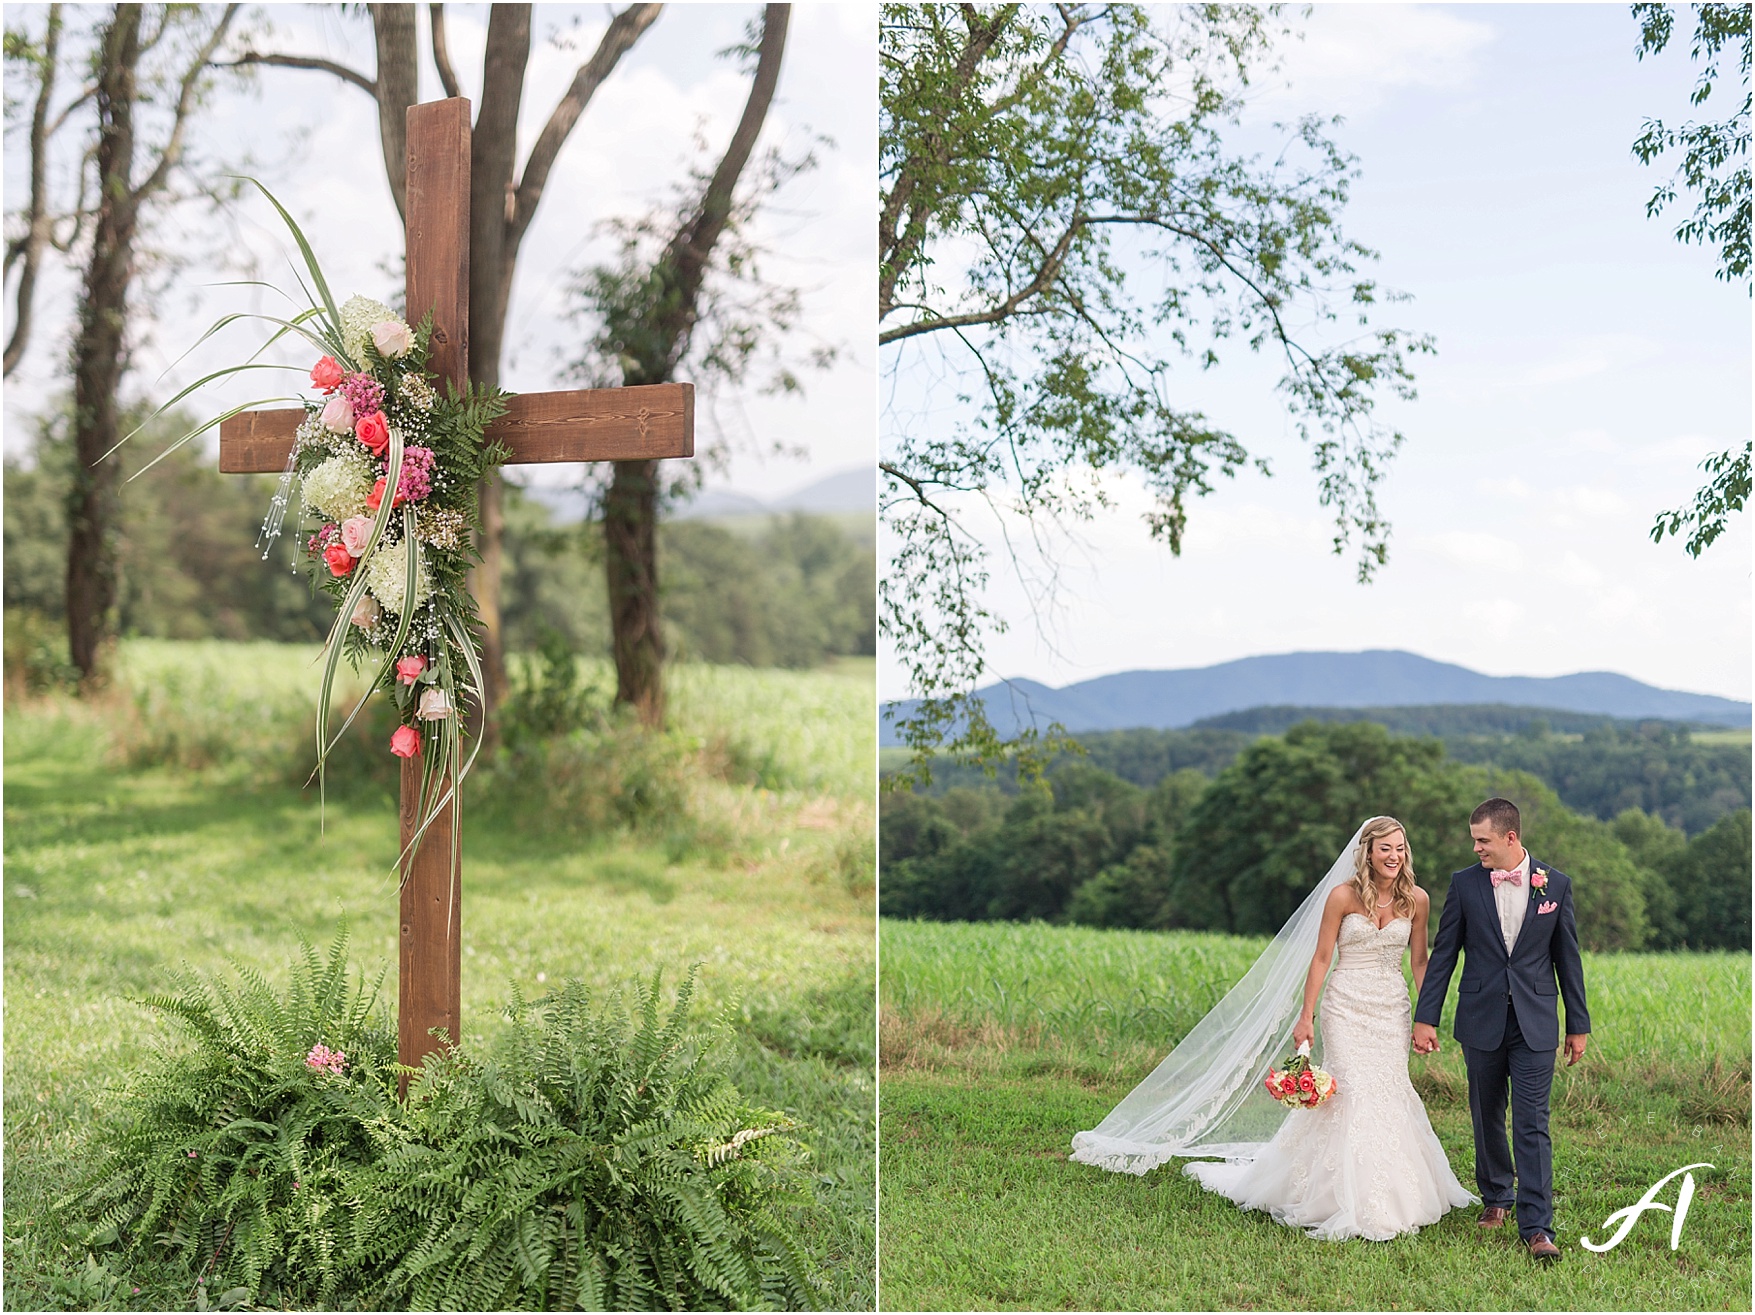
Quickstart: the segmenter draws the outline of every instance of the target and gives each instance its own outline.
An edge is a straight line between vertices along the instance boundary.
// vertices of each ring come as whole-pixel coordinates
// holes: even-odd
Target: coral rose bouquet
[[[1290,1108],[1315,1109],[1334,1095],[1339,1087],[1331,1074],[1309,1063],[1309,1043],[1300,1044],[1296,1054],[1284,1061],[1281,1068],[1270,1067],[1264,1083],[1269,1094],[1280,1103]]]
[[[436,783],[462,781],[474,758],[463,759],[463,709],[482,689],[475,605],[466,588],[466,572],[475,561],[474,532],[479,525],[478,482],[510,452],[485,440],[486,427],[505,412],[505,394],[493,388],[436,389],[429,363],[432,314],[413,327],[387,305],[356,295],[337,307],[309,243],[283,207],[263,188],[296,239],[317,294],[292,318],[247,314],[224,316],[202,339],[237,319],[258,319],[275,327],[263,349],[286,337],[301,339],[315,358],[313,365],[269,365],[255,359],[214,372],[166,403],[160,413],[207,382],[247,370],[286,369],[308,376],[309,392],[294,398],[276,397],[240,405],[184,434],[173,448],[240,412],[267,402],[299,400],[306,411],[263,528],[264,558],[290,513],[297,528],[295,563],[302,559],[315,587],[333,598],[338,608],[324,647],[317,717],[317,779],[335,745],[375,690],[391,698],[399,716],[387,752],[423,761],[420,820],[412,845],[452,794]],[[328,709],[341,658],[377,672],[367,693],[337,728]]]

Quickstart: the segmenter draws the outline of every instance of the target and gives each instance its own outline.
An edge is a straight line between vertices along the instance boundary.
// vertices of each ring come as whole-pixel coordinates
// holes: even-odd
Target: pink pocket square
[[[1545,901],[1539,905],[1537,911],[1538,915],[1552,912],[1558,907],[1556,902],[1550,901]]]

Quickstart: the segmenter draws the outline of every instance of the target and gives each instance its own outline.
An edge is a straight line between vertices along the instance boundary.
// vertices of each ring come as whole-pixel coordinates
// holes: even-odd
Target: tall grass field
[[[1203,1190],[1174,1163],[1137,1178],[1068,1162],[1072,1134],[1093,1127],[1246,970],[1266,942],[1204,933],[1118,931],[1033,924],[882,921],[880,1305],[892,1310],[1097,1309],[1749,1310],[1750,1304],[1750,957],[1730,954],[1585,955],[1593,1035],[1584,1061],[1557,1070],[1552,1099],[1557,1232],[1565,1257],[1549,1270],[1534,1265],[1518,1246],[1515,1228],[1483,1235],[1470,1208],[1393,1242],[1320,1242]],[[1446,1012],[1438,1055],[1410,1058],[1410,1073],[1459,1179],[1473,1190],[1473,1150],[1464,1067]],[[1673,1170],[1704,1161],[1678,1249],[1670,1250],[1671,1214],[1651,1210],[1613,1251],[1593,1254],[1578,1239],[1606,1240],[1604,1221]],[[1658,1198],[1674,1206],[1679,1179]]]
[[[90,704],[52,698],[9,705],[5,720],[5,1303],[8,1309],[192,1309],[207,1299],[148,1270],[124,1273],[88,1255],[55,1202],[76,1182],[95,1125],[119,1111],[121,1081],[157,1048],[182,1044],[175,1028],[136,1001],[166,989],[178,964],[228,979],[235,965],[282,982],[302,938],[324,947],[347,925],[353,962],[382,979],[381,1008],[395,1010],[397,911],[395,779],[378,764],[335,770],[320,810],[316,787],[301,788],[310,767],[314,649],[266,644],[125,643],[115,692]],[[722,1028],[733,1079],[750,1100],[794,1115],[811,1150],[815,1192],[796,1222],[838,1308],[870,1309],[874,1298],[875,1131],[872,663],[853,662],[802,674],[685,667],[670,672],[672,727],[650,772],[663,772],[671,814],[587,831],[525,799],[517,810],[463,796],[463,1045],[488,1040],[515,992],[534,1000],[574,976],[602,994],[662,972],[667,1000],[691,964],[701,964],[695,1022]],[[363,740],[345,753],[367,756],[383,746]]]

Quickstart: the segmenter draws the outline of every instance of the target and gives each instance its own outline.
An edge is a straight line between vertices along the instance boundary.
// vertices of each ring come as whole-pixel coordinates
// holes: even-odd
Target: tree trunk
[[[376,51],[376,100],[379,114],[380,142],[389,183],[399,215],[406,218],[406,111],[417,99],[418,64],[415,5],[393,3],[369,5]]]
[[[44,247],[48,243],[52,227],[47,202],[48,111],[53,98],[58,69],[58,49],[62,20],[60,3],[49,6],[42,52],[37,68],[38,92],[31,122],[29,140],[30,166],[30,194],[25,235],[7,247],[5,269],[9,277],[14,260],[23,260],[15,298],[15,328],[4,349],[4,376],[11,376],[29,343],[36,281]]]
[[[615,461],[611,484],[604,502],[603,517],[609,605],[617,679],[616,703],[633,706],[644,725],[656,728],[662,724],[665,708],[662,666],[665,657],[659,606],[656,542],[658,462],[646,461]]]
[[[70,657],[87,689],[102,681],[104,649],[117,590],[115,537],[117,526],[119,467],[103,459],[119,440],[117,388],[125,367],[124,338],[138,206],[132,183],[135,143],[133,119],[141,17],[140,5],[117,4],[100,46],[96,105],[99,129],[95,160],[101,191],[73,349],[75,470],[69,498],[69,545],[67,579],[67,612]]]
[[[498,4],[491,6],[483,67],[482,91],[472,136],[471,180],[470,377],[477,384],[497,386],[516,247],[510,239],[510,207],[515,186],[516,128],[530,49],[531,5]],[[477,545],[482,559],[471,573],[470,585],[482,623],[482,651],[486,712],[482,734],[484,747],[490,750],[497,741],[496,712],[509,693],[500,605],[503,529],[503,496],[500,472],[490,471],[479,489],[481,524]]]
[[[668,383],[685,354],[697,316],[701,289],[714,247],[730,221],[735,188],[752,153],[774,95],[784,51],[790,5],[772,4],[766,6],[757,68],[740,122],[696,209],[669,242],[653,275],[660,291],[652,299],[653,320],[641,343],[624,345],[632,362],[623,375],[626,384]],[[663,649],[656,554],[657,462],[617,462],[603,509],[606,570],[619,703],[634,706],[644,723],[655,726],[662,721],[665,700],[662,679]]]

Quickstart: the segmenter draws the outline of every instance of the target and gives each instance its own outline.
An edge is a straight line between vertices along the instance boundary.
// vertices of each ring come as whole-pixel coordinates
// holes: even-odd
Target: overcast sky
[[[1646,220],[1643,209],[1659,174],[1634,162],[1628,149],[1648,114],[1683,120],[1692,79],[1682,18],[1672,50],[1655,60],[1635,61],[1636,26],[1625,4],[1440,6],[1318,5],[1277,86],[1255,109],[1258,122],[1312,109],[1346,116],[1337,136],[1363,168],[1344,221],[1351,236],[1381,250],[1380,281],[1414,296],[1384,319],[1437,337],[1438,356],[1418,359],[1419,401],[1384,412],[1409,435],[1379,495],[1393,526],[1390,563],[1369,587],[1354,583],[1354,558],[1335,558],[1305,452],[1274,403],[1272,363],[1235,359],[1205,377],[1187,376],[1181,402],[1199,405],[1273,460],[1274,478],[1240,477],[1195,506],[1181,559],[1149,540],[1140,519],[1145,496],[1118,484],[1121,508],[1045,559],[1026,553],[1026,567],[1039,577],[1059,566],[1053,607],[1038,607],[1007,571],[996,568],[990,600],[1012,629],[988,646],[993,674],[1063,685],[1121,669],[1194,667],[1267,652],[1401,648],[1502,676],[1614,670],[1660,686],[1750,698],[1750,533],[1746,515],[1700,561],[1647,537],[1655,513],[1690,500],[1702,456],[1744,443],[1750,420],[1750,302],[1746,291],[1713,281],[1713,255],[1672,239],[1675,219]],[[880,675],[885,698],[905,695],[898,665],[886,657]]]
[[[875,431],[872,405],[875,232],[869,217],[875,150],[875,19],[860,6],[795,5],[781,79],[760,143],[799,155],[821,134],[834,144],[815,148],[819,165],[775,196],[757,228],[772,279],[803,291],[803,315],[786,348],[795,364],[818,345],[839,348],[839,363],[827,372],[802,371],[805,397],[771,398],[751,388],[698,398],[701,441],[722,433],[738,447],[730,472],[711,482],[766,498],[871,460]],[[759,5],[670,5],[599,91],[565,145],[522,251],[509,319],[503,384],[514,390],[553,389],[569,340],[564,291],[570,272],[615,250],[598,223],[645,212],[698,162],[697,133],[717,161],[743,108],[749,81],[736,62],[715,54],[741,40]],[[223,94],[199,125],[200,149],[217,158],[256,157],[260,177],[288,206],[312,239],[338,297],[357,291],[382,297],[393,284],[385,269],[403,238],[382,166],[374,105],[364,93],[322,73],[267,68],[252,92]],[[245,304],[245,294],[204,286],[233,275],[198,253],[146,325],[130,389],[164,393],[238,357],[215,343],[159,384],[162,369],[226,309]],[[539,5],[520,123],[520,160],[607,24],[608,5]],[[39,292],[38,321],[29,355],[6,389],[6,451],[18,451],[28,430],[20,422],[60,386],[74,283],[56,275]],[[268,11],[283,52],[319,55],[371,73],[373,61],[368,20],[340,17],[339,6],[275,5]],[[477,98],[487,6],[448,5],[449,41],[465,94]],[[258,197],[236,211],[239,236],[264,258],[265,277],[286,283],[285,234]],[[187,253],[211,250],[217,230],[186,214],[168,245]],[[29,162],[8,138],[5,171],[9,208],[23,196]],[[258,378],[251,386],[211,391],[208,414],[268,392]],[[519,478],[576,482],[579,467],[526,467]],[[442,96],[427,50],[422,21],[421,96]],[[801,460],[759,455],[777,444],[804,451]],[[229,340],[247,345],[251,329]]]

